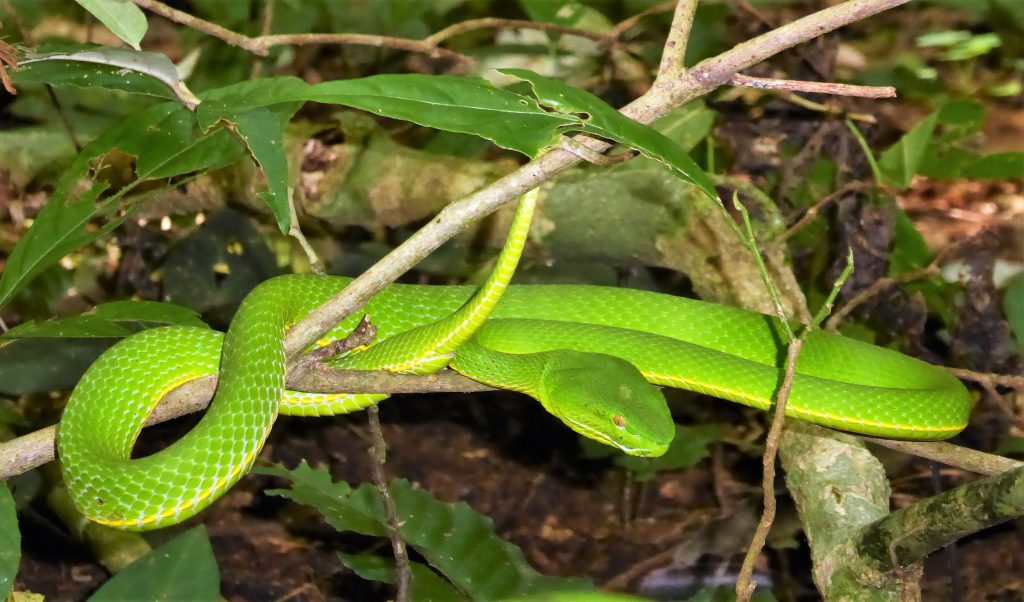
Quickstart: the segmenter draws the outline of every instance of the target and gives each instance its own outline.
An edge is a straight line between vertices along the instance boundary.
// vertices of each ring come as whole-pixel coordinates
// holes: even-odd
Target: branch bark
[[[290,373],[287,382],[288,389],[323,393],[349,392],[354,393],[432,393],[445,392],[464,393],[495,390],[451,371],[427,375],[407,375],[384,372],[348,371],[334,370],[319,364],[313,366],[305,365]],[[12,440],[0,445],[0,480],[23,473],[55,459],[56,424]],[[216,388],[217,376],[208,376],[187,382],[169,393],[156,408],[146,424],[150,426],[207,408]]]

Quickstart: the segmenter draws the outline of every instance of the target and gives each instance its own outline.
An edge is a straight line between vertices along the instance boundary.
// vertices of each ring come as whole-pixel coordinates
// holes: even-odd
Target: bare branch
[[[181,24],[219,39],[230,45],[242,48],[257,56],[267,56],[268,48],[257,39],[233,31],[180,10],[176,9],[156,0],[131,0],[138,6],[177,23]]]
[[[734,86],[750,87],[764,89],[776,89],[792,91],[832,95],[869,98],[891,98],[896,96],[896,88],[889,86],[868,86],[821,82],[815,82],[755,77],[741,74],[735,74],[730,78],[729,83]]]
[[[283,45],[327,45],[331,44],[344,45],[357,45],[389,48],[424,54],[436,59],[449,59],[462,63],[470,62],[469,57],[457,52],[442,48],[421,40],[377,35],[350,33],[309,33],[305,34],[278,34],[265,36],[253,39],[267,48]]]
[[[547,32],[578,36],[600,42],[604,42],[609,38],[606,34],[589,30],[561,25],[552,23],[513,19],[493,18],[484,18],[469,20],[454,24],[424,38],[423,42],[432,46],[436,46],[452,37],[465,32],[482,29],[490,29],[513,28],[537,30]]]
[[[286,385],[292,390],[329,393],[333,392],[368,393],[465,392],[489,391],[493,389],[450,371],[427,375],[404,375],[385,372],[337,371],[321,366],[294,377],[290,373]],[[55,425],[31,433],[0,445],[0,480],[25,472],[55,459],[55,441],[57,429]],[[207,376],[186,383],[169,393],[156,408],[147,422],[149,426],[204,409],[208,406],[216,387],[217,377]]]
[[[679,0],[676,5],[670,29],[665,42],[656,80],[667,79],[679,79],[685,71],[685,55],[697,5],[697,0]]]
[[[775,482],[776,470],[775,466],[783,426],[785,422],[785,411],[792,388],[796,370],[796,363],[804,343],[803,338],[794,338],[789,341],[787,349],[787,359],[782,382],[776,395],[775,407],[762,459],[763,476],[762,480],[763,496],[763,510],[753,537],[745,555],[735,586],[736,596],[739,602],[748,602],[756,588],[756,583],[752,578],[756,562],[765,544],[776,515]]]

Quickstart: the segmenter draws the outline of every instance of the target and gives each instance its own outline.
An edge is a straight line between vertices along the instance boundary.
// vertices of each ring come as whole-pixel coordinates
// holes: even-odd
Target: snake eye
[[[626,427],[627,422],[625,417],[620,415],[615,415],[612,417],[612,421],[618,428],[623,429]]]

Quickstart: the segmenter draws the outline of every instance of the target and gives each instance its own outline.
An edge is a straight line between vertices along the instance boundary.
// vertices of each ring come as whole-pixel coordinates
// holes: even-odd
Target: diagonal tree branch
[[[579,162],[575,155],[560,149],[555,149],[502,178],[491,185],[445,208],[434,219],[324,304],[293,327],[286,338],[286,353],[291,361],[342,319],[357,311],[374,295],[448,240],[481,218]],[[741,44],[717,56],[703,61],[678,78],[659,77],[650,91],[621,110],[623,114],[642,123],[650,123],[683,103],[703,95],[724,84],[736,73],[794,46],[911,0],[850,0],[800,19]],[[591,140],[588,145],[600,152],[608,145]]]

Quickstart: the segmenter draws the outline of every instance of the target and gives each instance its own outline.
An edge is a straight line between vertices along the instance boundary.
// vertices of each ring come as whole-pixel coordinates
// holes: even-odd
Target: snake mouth
[[[669,447],[668,443],[645,442],[641,447],[632,447],[626,442],[615,440],[605,433],[585,423],[573,419],[564,415],[557,415],[561,420],[574,431],[586,437],[615,448],[629,455],[639,457],[657,457],[665,454]],[[640,442],[640,438],[632,436],[630,437]]]

